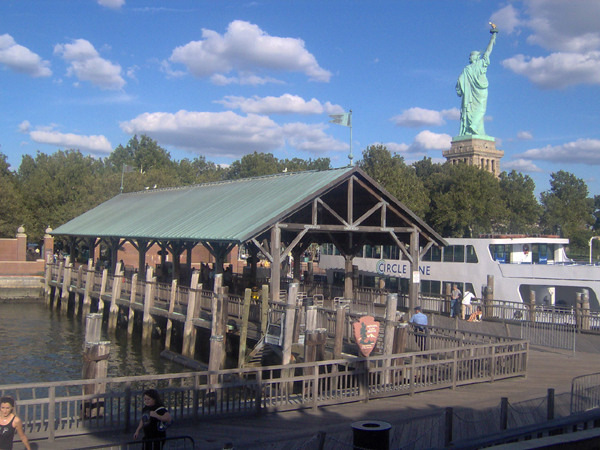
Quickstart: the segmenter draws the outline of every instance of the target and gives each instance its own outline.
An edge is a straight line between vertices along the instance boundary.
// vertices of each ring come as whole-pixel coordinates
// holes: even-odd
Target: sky
[[[504,151],[500,170],[517,170],[534,178],[537,193],[550,189],[551,174],[563,169],[586,181],[591,195],[600,195],[600,95],[600,0],[258,0],[0,0],[0,152],[7,156],[12,169],[17,170],[23,155],[51,154],[58,150],[78,149],[84,154],[103,158],[136,135],[146,134],[168,150],[175,161],[200,156],[224,166],[252,152],[272,153],[278,158],[330,158],[334,168],[348,165],[350,150],[357,161],[368,146],[381,143],[410,163],[429,157],[443,163],[443,154],[459,131],[460,100],[454,87],[473,50],[484,51],[490,39],[490,21],[499,29],[488,70],[489,89],[485,133],[496,138],[496,147]],[[332,123],[330,116],[352,110],[352,128]]]

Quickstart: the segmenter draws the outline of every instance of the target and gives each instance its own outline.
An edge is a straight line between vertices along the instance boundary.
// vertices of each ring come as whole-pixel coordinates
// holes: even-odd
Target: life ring
[[[524,255],[528,255],[530,249],[529,248],[528,244],[524,244],[523,247],[523,251]]]

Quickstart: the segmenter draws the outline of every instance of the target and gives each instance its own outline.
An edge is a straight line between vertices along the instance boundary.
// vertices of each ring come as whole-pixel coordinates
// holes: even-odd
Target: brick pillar
[[[23,226],[20,226],[17,231],[16,237],[17,241],[17,261],[26,261],[27,245],[27,235],[25,234],[25,230]]]
[[[44,252],[43,257],[46,262],[50,261],[49,260],[48,258],[53,258],[54,250],[54,239],[52,235],[50,233],[52,232],[52,228],[48,227],[45,231],[44,240]]]

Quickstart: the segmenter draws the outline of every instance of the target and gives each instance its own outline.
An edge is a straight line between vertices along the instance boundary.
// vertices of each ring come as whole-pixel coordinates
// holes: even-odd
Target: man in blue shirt
[[[421,312],[421,307],[418,306],[414,308],[415,312],[415,314],[410,318],[409,322],[414,324],[417,325],[425,325],[425,327],[428,323],[428,320],[426,315]]]

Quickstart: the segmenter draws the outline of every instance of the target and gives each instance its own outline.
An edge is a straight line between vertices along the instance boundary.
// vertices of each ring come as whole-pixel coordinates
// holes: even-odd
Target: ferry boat
[[[463,293],[469,290],[479,297],[484,297],[488,283],[488,276],[493,276],[493,299],[515,302],[534,302],[539,305],[569,308],[575,306],[578,294],[587,290],[591,310],[600,311],[599,299],[600,293],[600,267],[572,260],[567,257],[565,250],[570,240],[557,236],[490,235],[477,238],[445,238],[449,245],[444,248],[430,248],[419,264],[421,295],[440,295],[446,293],[447,285],[457,284]],[[353,263],[358,269],[358,285],[365,287],[381,287],[403,293],[408,292],[408,278],[410,274],[410,263],[403,258],[398,248],[391,246],[371,246],[365,245],[361,256],[355,258]],[[323,244],[318,267],[326,271],[329,284],[342,284],[344,277],[344,259],[332,244]]]

